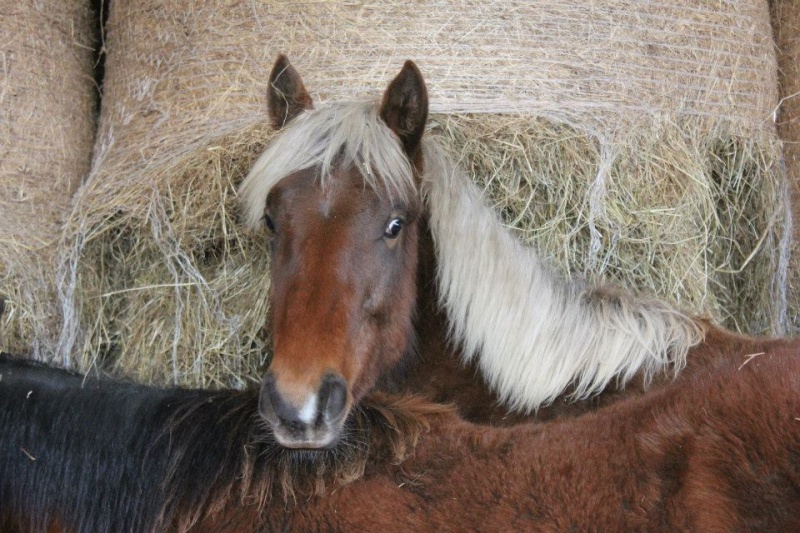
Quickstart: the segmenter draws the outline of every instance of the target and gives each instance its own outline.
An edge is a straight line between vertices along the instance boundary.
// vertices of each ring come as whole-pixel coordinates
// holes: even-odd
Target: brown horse
[[[291,450],[277,444],[258,416],[258,391],[161,390],[88,378],[0,357],[0,529],[5,532],[107,532],[404,531],[800,531],[800,360],[792,349],[755,357],[742,367],[733,364],[670,383],[639,398],[631,398],[583,417],[503,428],[467,424],[448,409],[413,397],[367,397],[348,418],[343,437],[331,450]]]
[[[423,392],[440,401],[452,401],[471,420],[498,421],[509,415],[500,402],[523,415],[533,412],[543,419],[564,412],[580,412],[624,394],[636,394],[653,381],[667,382],[688,364],[691,373],[722,359],[743,362],[748,355],[767,352],[790,341],[757,340],[735,335],[674,310],[664,303],[556,276],[534,251],[518,244],[483,201],[479,190],[430,137],[424,135],[429,103],[425,85],[417,66],[408,61],[378,103],[333,104],[315,109],[297,71],[281,55],[272,70],[268,92],[271,121],[281,131],[254,166],[239,190],[248,224],[254,228],[267,227],[271,235],[270,333],[273,344],[271,365],[263,380],[260,412],[286,447],[321,448],[335,444],[348,413],[372,388]],[[594,398],[604,392],[596,401],[573,403],[578,399]]]

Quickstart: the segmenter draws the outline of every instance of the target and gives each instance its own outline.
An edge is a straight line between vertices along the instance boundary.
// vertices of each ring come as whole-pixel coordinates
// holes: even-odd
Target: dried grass
[[[75,288],[82,306],[80,320],[89,330],[77,366],[97,365],[135,376],[141,380],[163,382],[172,376],[178,381],[204,386],[241,385],[246,378],[255,374],[265,352],[263,340],[259,334],[267,315],[268,255],[264,240],[241,235],[236,218],[236,186],[260,151],[268,134],[262,125],[236,135],[226,137],[157,168],[146,169],[154,182],[114,192],[101,210],[94,206],[81,222],[93,221],[77,232],[82,241],[74,266],[78,269]]]
[[[472,174],[522,240],[540,248],[564,270],[606,278],[661,295],[687,310],[710,314],[732,326],[752,332],[772,330],[781,324],[780,272],[786,259],[779,244],[785,233],[785,184],[777,165],[779,148],[769,116],[775,104],[775,67],[766,7],[756,1],[730,0],[728,9],[719,11],[717,2],[677,2],[672,6],[617,1],[587,8],[583,2],[529,4],[457,2],[420,18],[423,3],[391,2],[359,6],[349,3],[304,4],[305,15],[292,17],[287,3],[254,4],[220,0],[204,3],[147,1],[113,4],[108,26],[106,90],[93,171],[77,198],[67,227],[60,281],[67,320],[58,348],[62,357],[81,367],[96,364],[150,382],[236,386],[256,376],[267,350],[262,328],[267,315],[268,265],[262,236],[239,233],[235,188],[268,139],[264,85],[276,53],[286,51],[322,100],[379,93],[406,57],[420,58],[436,108],[430,128]],[[531,9],[516,35],[530,45],[507,43],[496,11]],[[476,23],[469,31],[432,33],[423,23]],[[426,32],[425,40],[413,39],[408,32]],[[392,24],[406,32],[392,34]]]
[[[0,215],[3,221],[0,230],[0,297],[6,301],[5,312],[0,319],[0,351],[31,352],[33,356],[51,355],[61,323],[54,282],[60,225],[68,210],[71,195],[89,169],[95,130],[95,89],[93,79],[93,55],[94,33],[91,12],[87,2],[75,0],[0,1],[0,135]]]
[[[800,3],[794,0],[772,0],[770,4],[778,56],[780,91],[780,105],[777,124],[779,134],[783,142],[787,180],[791,188],[793,210],[794,232],[793,260],[789,278],[790,325],[793,333],[800,333],[800,246],[800,161]]]

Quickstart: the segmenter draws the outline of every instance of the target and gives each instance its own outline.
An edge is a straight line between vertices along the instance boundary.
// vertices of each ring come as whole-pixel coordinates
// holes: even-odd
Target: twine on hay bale
[[[143,380],[197,385],[242,384],[264,363],[268,260],[262,236],[238,233],[235,188],[272,133],[267,130],[265,84],[275,56],[283,51],[294,61],[318,102],[379,95],[407,58],[417,59],[429,83],[433,110],[430,129],[486,189],[488,196],[522,240],[540,248],[563,268],[660,294],[689,311],[709,313],[740,329],[762,332],[780,323],[780,293],[772,286],[780,259],[778,242],[784,233],[784,183],[776,163],[779,149],[769,117],[777,101],[775,63],[766,5],[752,0],[709,1],[681,0],[668,5],[618,0],[590,6],[578,0],[519,4],[454,1],[358,3],[347,2],[255,4],[218,0],[203,3],[148,1],[113,4],[107,27],[107,62],[103,109],[91,177],[78,193],[67,229],[60,283],[69,314],[59,348],[79,366],[98,364]]]
[[[71,195],[88,172],[95,129],[95,88],[93,80],[94,30],[89,2],[74,0],[0,1],[0,178],[0,212],[3,221],[0,231],[0,298],[5,299],[5,313],[0,319],[0,349],[42,357],[52,354],[60,321],[55,285],[56,249],[61,223],[67,212]]]
[[[793,210],[794,240],[792,252],[792,265],[789,276],[789,297],[791,309],[790,322],[793,333],[800,332],[800,317],[797,312],[800,308],[800,258],[800,188],[800,3],[793,0],[772,0],[770,4],[778,54],[780,89],[780,106],[778,110],[778,131],[783,142],[787,179],[791,189]]]

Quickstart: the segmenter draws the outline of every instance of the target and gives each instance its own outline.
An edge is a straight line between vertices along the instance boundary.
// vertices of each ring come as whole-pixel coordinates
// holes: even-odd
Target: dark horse
[[[271,122],[279,131],[239,189],[248,225],[271,234],[270,334],[273,346],[271,363],[262,383],[260,412],[285,447],[324,448],[335,444],[351,409],[372,389],[422,392],[439,401],[454,402],[464,416],[477,421],[502,421],[510,409],[522,414],[534,413],[543,419],[566,412],[579,412],[628,394],[637,394],[654,381],[665,384],[681,370],[691,373],[727,360],[744,362],[748,356],[783,348],[789,340],[759,340],[733,334],[674,310],[664,303],[556,276],[533,250],[520,246],[482,199],[480,192],[425,131],[429,102],[423,78],[414,63],[408,61],[378,103],[334,104],[315,108],[297,72],[282,55],[272,70],[268,95]]]
[[[733,364],[671,383],[645,394],[576,418],[502,428],[467,424],[449,409],[412,397],[366,397],[348,418],[337,446],[323,451],[292,450],[279,445],[258,414],[258,391],[163,390],[84,377],[0,356],[0,530],[7,532],[101,532],[410,531],[800,531],[800,361],[791,350],[757,357],[741,367]]]

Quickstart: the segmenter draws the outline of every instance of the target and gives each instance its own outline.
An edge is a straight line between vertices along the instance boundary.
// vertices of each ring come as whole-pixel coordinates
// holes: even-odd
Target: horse
[[[260,414],[260,391],[161,389],[52,369],[0,355],[0,530],[11,532],[111,532],[402,531],[742,531],[797,531],[800,524],[800,360],[789,348],[756,357],[744,365],[728,363],[575,418],[498,427],[467,423],[451,408],[413,396],[367,395],[347,418],[342,438],[332,447],[315,451],[282,447]]]
[[[415,400],[401,400],[373,407],[368,398],[345,426],[350,436],[335,450],[320,452],[290,451],[276,443],[258,414],[258,391],[160,389],[112,379],[99,373],[84,376],[0,353],[0,419],[4,431],[0,444],[0,531],[161,531],[184,530],[198,523],[202,515],[220,508],[247,508],[251,503],[262,507],[273,499],[290,502],[296,493],[310,496],[362,477],[367,461],[398,463],[429,425],[425,417],[448,411],[447,407]]]
[[[316,108],[296,68],[281,54],[269,74],[268,108],[271,124],[278,132],[238,188],[245,224],[256,232],[266,230],[270,248],[270,315],[265,322],[271,341],[270,363],[262,379],[260,409],[281,445],[321,449],[335,444],[348,413],[372,390],[421,392],[438,401],[456,403],[462,415],[473,421],[510,424],[532,417],[543,419],[580,413],[666,383],[683,372],[691,374],[724,362],[797,345],[787,339],[756,339],[726,331],[701,318],[689,316],[656,299],[640,297],[616,288],[558,276],[534,249],[522,246],[508,231],[474,185],[431,135],[425,135],[429,99],[422,74],[411,60],[389,84],[379,102],[332,103]]]

